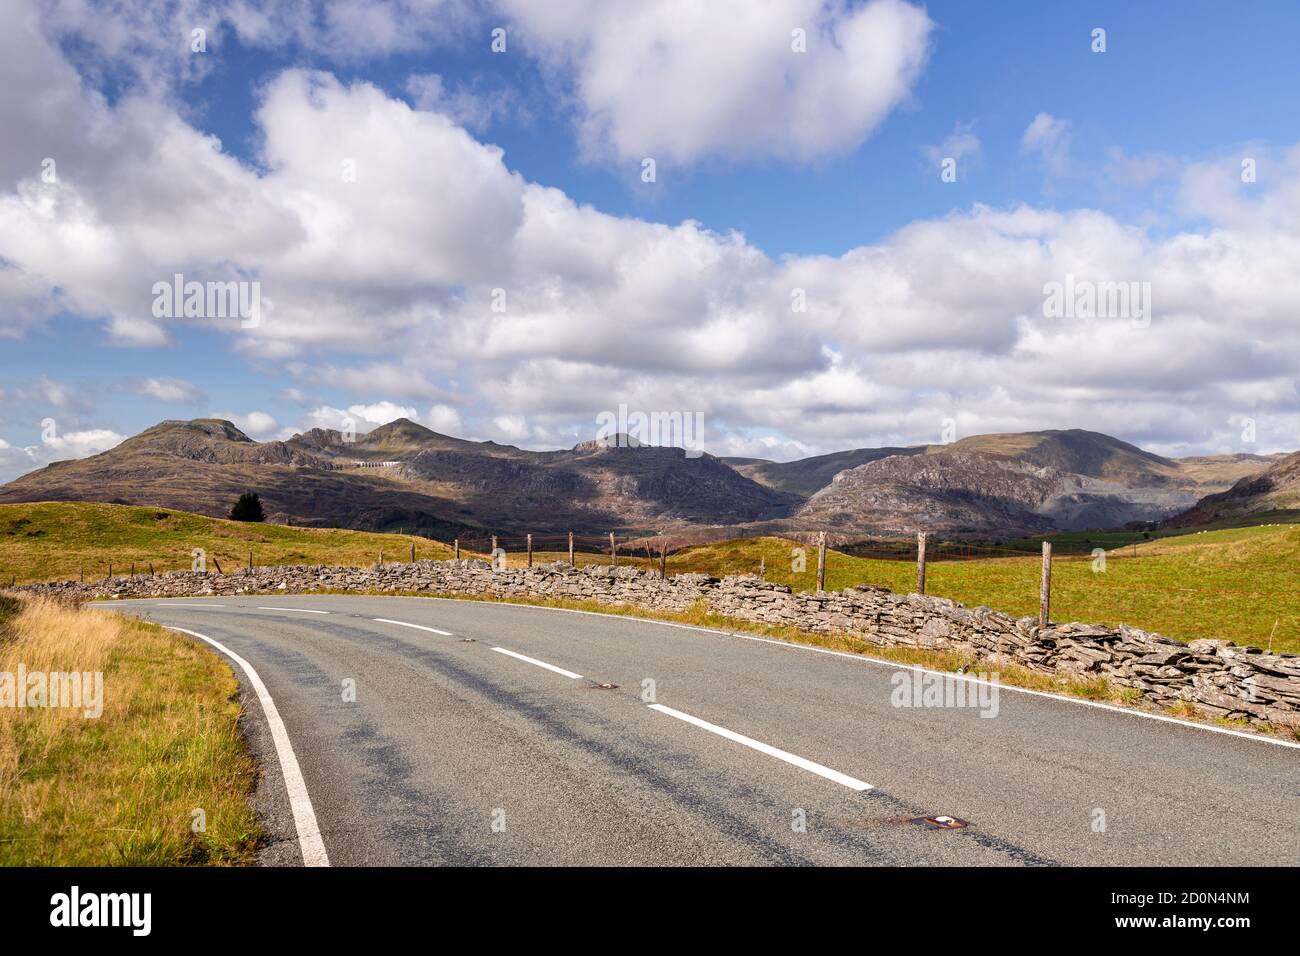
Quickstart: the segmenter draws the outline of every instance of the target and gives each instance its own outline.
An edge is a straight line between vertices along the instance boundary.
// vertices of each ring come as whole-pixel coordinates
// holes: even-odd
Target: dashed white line
[[[536,659],[499,647],[492,647],[493,651],[506,655],[565,676],[574,679],[583,679],[581,675]]]
[[[278,607],[258,606],[254,609],[264,610],[281,611],[287,611],[303,613],[326,615],[332,613],[328,611],[300,608]]]
[[[523,604],[478,602],[487,606],[541,610],[609,618],[624,622],[636,622],[699,632],[778,646],[793,650],[834,656],[869,665],[914,671],[959,679],[963,676],[915,665],[908,665],[866,655],[839,651],[732,631],[628,615],[620,615],[594,611]],[[1083,706],[1136,718],[1145,719],[1291,749],[1300,749],[1300,742],[1188,720],[1142,710],[1025,688],[998,682],[997,687],[1002,691],[1037,697],[1063,704]],[[414,598],[420,600],[469,603],[460,598]],[[967,677],[971,683],[995,683]]]
[[[247,661],[220,643],[200,633],[177,627],[169,628],[205,641],[226,655],[243,669],[263,708],[284,779],[305,866],[324,867],[330,864],[307,788],[285,727],[272,698],[257,672]]]
[[[162,607],[174,607],[217,608],[225,607],[224,604],[205,603],[201,604],[197,603],[168,603],[157,606]]]
[[[451,632],[431,627],[405,622],[388,619],[371,619],[376,622],[385,623],[421,630],[445,636],[452,636]]]
[[[650,704],[649,708],[683,721],[788,763],[859,792],[872,789],[872,785],[822,765],[782,750],[680,711],[658,704]]]

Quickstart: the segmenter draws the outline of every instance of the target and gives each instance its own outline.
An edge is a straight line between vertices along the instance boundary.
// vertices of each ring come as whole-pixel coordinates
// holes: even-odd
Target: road
[[[992,707],[896,706],[899,682],[937,679],[899,666],[793,645],[627,618],[482,602],[352,596],[244,597],[114,602],[114,609],[203,635],[243,658],[263,680],[293,748],[331,865],[624,864],[653,865],[1296,865],[1300,860],[1300,749],[1003,688]],[[249,698],[251,737],[267,767],[258,807],[287,838],[268,850],[264,863],[302,863],[284,783],[255,698]],[[969,822],[964,829],[934,829],[914,820],[941,814]]]

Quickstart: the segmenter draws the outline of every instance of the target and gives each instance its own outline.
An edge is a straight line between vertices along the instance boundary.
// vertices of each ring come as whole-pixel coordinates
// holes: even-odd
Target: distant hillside
[[[1220,490],[1243,473],[1268,466],[1269,459],[1256,456],[1212,456],[1180,461],[1159,456],[1107,435],[1081,430],[1050,431],[973,436],[948,444],[906,450],[906,454],[874,460],[838,473],[830,484],[816,492],[794,515],[789,524],[804,527],[844,528],[862,524],[867,515],[873,533],[909,534],[922,529],[950,535],[999,536],[1042,531],[1118,527],[1133,521],[1156,521],[1177,513],[1209,491]]]
[[[1196,502],[1193,507],[1169,520],[1168,524],[1176,527],[1202,524],[1213,521],[1237,519],[1279,510],[1300,508],[1300,451],[1293,454],[1277,457],[1269,467],[1255,474],[1240,479],[1228,490],[1209,495]]]
[[[931,446],[926,451],[931,454],[966,453],[1006,457],[1025,464],[1116,482],[1128,486],[1148,486],[1178,482],[1181,476],[1177,462],[1145,451],[1133,445],[1104,434],[1077,429],[1021,433],[982,435],[965,438],[947,445]]]
[[[832,453],[789,462],[774,462],[761,459],[722,459],[742,474],[766,486],[806,498],[832,483],[836,473],[893,455],[912,455],[924,452],[924,446],[903,447],[864,448]]]
[[[56,463],[0,487],[0,502],[82,500],[159,506],[223,517],[241,492],[257,490],[272,522],[384,531],[409,530],[444,539],[494,531],[603,531],[693,524],[730,524],[785,516],[797,499],[751,481],[710,455],[691,458],[678,448],[616,447],[589,442],[567,451],[533,452],[489,442],[473,442],[442,435],[402,418],[349,441],[341,432],[319,428],[284,441],[257,443],[226,421],[202,419],[163,422],[103,453],[85,459]]]
[[[283,441],[255,442],[226,420],[165,421],[96,456],[53,464],[0,487],[0,501],[98,501],[155,506],[224,518],[241,492],[258,491],[272,523],[410,532],[446,540],[506,533],[678,532],[702,541],[739,533],[830,531],[863,535],[908,535],[921,528],[952,536],[1015,536],[1052,531],[1111,527],[1165,519],[1273,463],[1273,459],[1248,454],[1170,460],[1104,434],[1075,430],[973,436],[947,445],[853,449],[786,463],[687,455],[680,449],[594,439],[555,451],[537,451],[443,435],[403,418],[358,436],[316,428]]]

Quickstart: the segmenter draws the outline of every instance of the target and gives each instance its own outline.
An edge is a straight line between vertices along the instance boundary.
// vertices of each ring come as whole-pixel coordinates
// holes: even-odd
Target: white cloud
[[[206,402],[206,397],[202,390],[190,382],[177,378],[149,377],[131,381],[128,387],[137,394],[163,402],[185,404],[200,404]]]
[[[30,382],[15,389],[14,399],[32,403],[38,407],[77,414],[88,413],[95,404],[90,389],[84,386],[58,381],[43,374]]]
[[[430,408],[422,423],[436,432],[461,438],[464,427],[461,416],[455,409],[443,404],[436,404]]]
[[[964,159],[973,159],[978,156],[981,150],[981,141],[974,131],[974,124],[958,122],[941,143],[922,147],[922,154],[936,166],[950,157],[960,165]]]
[[[1022,151],[1037,154],[1048,171],[1055,175],[1064,175],[1068,169],[1071,143],[1071,126],[1068,120],[1058,119],[1045,112],[1040,112],[1034,118],[1024,132],[1021,143]]]
[[[419,417],[415,408],[402,406],[386,400],[368,404],[358,404],[342,409],[327,405],[320,405],[310,411],[300,423],[302,431],[312,428],[322,428],[342,431],[347,430],[364,433],[376,427],[403,417],[418,422]]]
[[[213,412],[207,417],[228,420],[250,437],[259,440],[265,440],[275,436],[279,426],[275,418],[269,414],[261,411],[254,410],[245,414],[240,414],[228,412]]]
[[[500,0],[529,51],[536,51],[551,68],[573,74],[574,93],[581,109],[580,132],[589,153],[611,152],[624,160],[655,158],[686,164],[712,155],[745,160],[771,156],[800,162],[849,149],[864,141],[897,105],[906,100],[924,64],[933,25],[922,8],[897,0],[873,0],[864,4],[810,0],[711,0],[707,3],[684,3],[668,0]],[[794,29],[806,31],[806,53],[792,50]]]
[[[1230,415],[1250,415],[1259,421],[1259,450],[1296,445],[1295,382],[1299,375],[1300,148],[1260,155],[1262,178],[1248,189],[1240,182],[1239,156],[1192,164],[1180,173],[1179,201],[1203,226],[1161,235],[1098,211],[977,207],[909,225],[880,241],[833,256],[770,257],[740,234],[612,216],[509,171],[501,154],[440,113],[416,110],[365,83],[346,85],[325,74],[290,71],[266,83],[256,121],[263,136],[262,167],[242,165],[155,97],[124,98],[111,107],[57,68],[57,51],[46,50],[49,111],[17,111],[0,153],[21,180],[0,180],[0,252],[37,300],[55,293],[72,313],[103,318],[121,339],[147,343],[168,332],[148,311],[152,283],[174,274],[256,274],[273,308],[258,329],[218,325],[245,354],[270,367],[284,366],[304,389],[337,389],[363,402],[343,410],[319,402],[303,421],[333,427],[350,414],[362,429],[432,406],[425,420],[438,430],[545,446],[594,435],[596,411],[618,407],[705,412],[708,448],[751,448],[752,435],[772,435],[774,457],[796,442],[813,453],[856,445],[937,440],[946,417],[966,430],[1086,426],[1173,446],[1216,448],[1235,441]],[[1150,281],[1156,311],[1149,329],[1118,320],[1050,320],[1043,317],[1043,285],[1070,275],[1093,281]],[[56,132],[81,171],[49,189],[20,164],[15,142]],[[6,54],[37,63],[43,38],[20,20],[0,37],[0,77],[34,97],[33,76],[9,69]],[[1047,156],[1069,128],[1048,116],[1030,141]],[[338,175],[344,159],[356,160],[355,183]],[[792,311],[794,290],[804,290],[807,312]],[[505,292],[505,312],[492,311],[496,289]],[[258,435],[275,432],[275,421],[259,420]]]
[[[531,118],[524,109],[514,88],[500,84],[492,85],[482,81],[468,83],[460,82],[450,84],[439,74],[415,74],[407,78],[406,88],[418,109],[444,113],[460,125],[476,133],[483,133],[495,124],[513,118],[527,121]]]
[[[124,436],[112,430],[100,428],[71,432],[53,437],[39,444],[23,447],[14,446],[0,438],[0,482],[5,482],[56,461],[82,458],[108,450],[124,440]]]

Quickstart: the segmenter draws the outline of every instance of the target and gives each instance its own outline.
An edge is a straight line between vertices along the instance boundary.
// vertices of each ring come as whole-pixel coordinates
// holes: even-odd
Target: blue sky
[[[1168,453],[1292,450],[1300,445],[1296,365],[1278,356],[1294,335],[1297,168],[1300,7],[1279,1],[1229,9],[1214,3],[774,3],[771,24],[756,27],[724,2],[684,30],[670,2],[601,7],[565,0],[545,12],[514,0],[395,0],[359,9],[341,3],[269,4],[261,21],[237,5],[75,5],[17,0],[27,27],[8,36],[5,118],[16,133],[0,155],[0,480],[54,458],[94,451],[164,418],[227,414],[263,440],[358,415],[363,429],[398,411],[464,436],[549,448],[590,437],[598,412],[618,406],[704,411],[709,451],[786,458],[858,445],[936,441],[948,420],[962,433],[1053,427],[1093,427]],[[152,322],[147,288],[185,268],[216,278],[258,276],[277,311],[251,334],[221,323]],[[1149,327],[1048,325],[1041,318],[1042,285],[1068,275],[1152,284],[1155,307]],[[337,194],[316,168],[356,154],[366,175],[364,196]],[[773,87],[790,24],[808,24],[814,39],[804,61]],[[59,160],[57,194],[39,179],[44,156]],[[206,53],[185,49],[194,23],[209,30]],[[782,304],[804,288],[814,307],[792,315]],[[957,181],[941,181],[938,160],[957,152]],[[486,304],[497,287],[512,299],[500,318]],[[1241,183],[1242,158],[1258,162],[1259,182]],[[488,49],[495,25],[507,29],[507,52]],[[656,182],[640,181],[642,156],[656,157]],[[1090,49],[1095,27],[1106,30],[1104,54]],[[737,66],[713,71],[711,49]],[[47,418],[63,438],[41,441]]]

